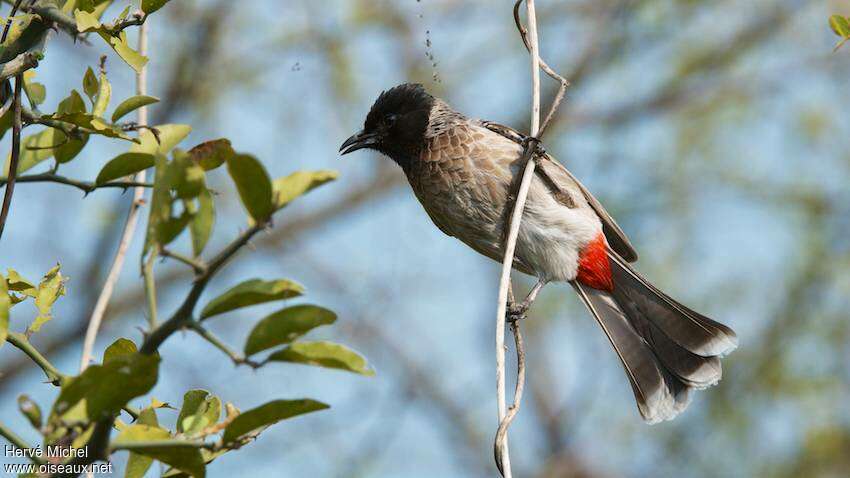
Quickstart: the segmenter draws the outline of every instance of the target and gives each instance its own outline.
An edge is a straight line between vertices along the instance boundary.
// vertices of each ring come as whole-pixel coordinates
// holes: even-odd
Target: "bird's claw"
[[[522,140],[522,144],[523,148],[530,148],[532,151],[532,156],[537,157],[546,155],[546,150],[539,138],[532,136],[525,136]]]
[[[523,319],[527,318],[527,313],[530,305],[523,303],[518,304],[512,303],[508,303],[506,311],[506,321],[509,323],[513,323]]]

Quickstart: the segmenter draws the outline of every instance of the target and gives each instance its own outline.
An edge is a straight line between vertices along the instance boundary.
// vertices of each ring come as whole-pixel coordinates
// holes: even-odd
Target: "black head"
[[[388,156],[403,166],[419,154],[424,143],[424,137],[428,124],[430,112],[435,100],[420,84],[405,83],[381,93],[373,105],[365,120],[364,128],[343,143],[340,150],[343,155],[364,148],[376,150]]]

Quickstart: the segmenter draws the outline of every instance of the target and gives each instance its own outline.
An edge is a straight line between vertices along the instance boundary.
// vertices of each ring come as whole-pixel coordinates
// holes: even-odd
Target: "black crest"
[[[405,83],[382,92],[375,102],[367,116],[364,127],[364,131],[375,134],[380,139],[375,148],[393,159],[403,167],[418,156],[424,143],[424,137],[428,124],[430,112],[435,100],[424,88],[421,84]]]

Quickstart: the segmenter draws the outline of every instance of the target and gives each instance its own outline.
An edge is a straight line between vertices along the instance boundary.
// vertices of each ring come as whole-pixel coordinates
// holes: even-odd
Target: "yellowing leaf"
[[[65,294],[64,281],[67,279],[62,276],[59,264],[49,271],[43,278],[38,287],[35,299],[35,304],[38,309],[39,314],[29,328],[30,332],[38,332],[43,324],[52,319],[51,309],[56,300],[61,296]]]
[[[158,132],[159,138],[159,143],[151,131],[146,130],[141,132],[139,136],[140,143],[132,145],[129,151],[153,154],[157,153],[166,154],[190,134],[192,128],[188,125],[178,124],[163,124],[155,127]]]
[[[217,168],[231,158],[235,153],[229,140],[225,139],[218,139],[216,140],[208,141],[200,144],[192,148],[189,152],[190,157],[205,170],[208,171]]]
[[[365,358],[343,345],[325,341],[313,342],[300,341],[293,343],[287,347],[274,353],[269,357],[267,361],[275,361],[299,363],[343,370],[369,376],[374,375],[374,371],[368,368]]]
[[[274,209],[272,201],[272,185],[267,172],[260,162],[254,156],[238,154],[231,157],[227,162],[227,169],[237,188],[243,205],[253,220],[259,223],[264,223],[269,219]]]
[[[78,31],[82,33],[96,31],[100,29],[102,25],[98,18],[91,13],[81,10],[76,10],[74,13]]]
[[[120,103],[113,113],[111,120],[114,123],[129,113],[141,107],[159,102],[159,99],[155,97],[143,95],[137,95],[129,98]]]
[[[114,361],[123,356],[131,355],[137,352],[137,348],[134,342],[125,338],[119,338],[114,342],[105,350],[103,360],[104,364]]]
[[[281,209],[300,196],[321,185],[334,180],[338,177],[338,172],[329,170],[322,170],[318,171],[299,171],[282,178],[275,179],[273,184],[274,202],[275,209]]]

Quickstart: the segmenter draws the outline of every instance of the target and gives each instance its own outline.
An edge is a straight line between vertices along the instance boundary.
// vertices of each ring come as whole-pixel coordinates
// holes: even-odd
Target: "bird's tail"
[[[601,290],[574,280],[573,285],[609,338],[623,365],[632,386],[639,410],[644,420],[650,424],[672,419],[687,407],[690,400],[689,393],[691,389],[702,389],[718,383],[722,374],[719,358],[737,347],[737,335],[728,327],[699,314],[680,304],[652,285],[614,252],[609,252],[611,290]]]

